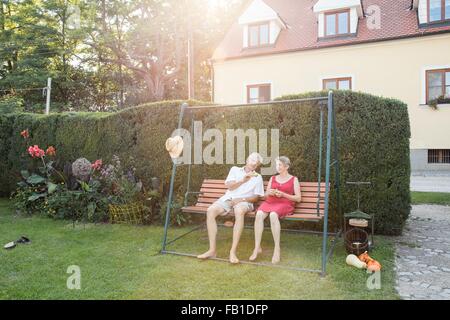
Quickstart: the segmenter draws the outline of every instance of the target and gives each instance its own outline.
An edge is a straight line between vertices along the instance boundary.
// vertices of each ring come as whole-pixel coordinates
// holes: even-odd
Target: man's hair
[[[258,153],[256,152],[252,152],[254,153],[251,153],[247,159],[247,162],[256,162],[260,165],[262,164],[263,160],[262,156]]]

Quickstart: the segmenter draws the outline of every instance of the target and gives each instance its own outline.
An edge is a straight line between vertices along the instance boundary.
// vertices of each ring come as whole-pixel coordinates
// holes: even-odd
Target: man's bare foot
[[[204,259],[215,258],[216,256],[216,252],[211,250],[208,250],[208,251],[202,254],[197,256],[198,259]]]
[[[272,264],[276,264],[280,262],[280,250],[276,250],[275,248],[272,259]]]
[[[258,254],[261,254],[262,252],[262,248],[258,248],[258,249],[255,248],[252,254],[249,258],[250,261],[255,261],[257,258]]]
[[[238,264],[239,263],[239,259],[237,258],[236,254],[230,252],[230,256],[229,259],[230,263],[234,264]]]

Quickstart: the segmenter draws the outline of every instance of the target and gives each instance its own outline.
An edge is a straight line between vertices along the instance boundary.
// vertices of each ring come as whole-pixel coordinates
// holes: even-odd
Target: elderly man
[[[216,257],[216,243],[217,227],[216,218],[219,216],[226,216],[233,208],[235,217],[235,222],[233,232],[233,241],[229,259],[232,264],[240,263],[237,257],[237,248],[244,226],[244,218],[245,214],[254,210],[253,204],[257,202],[260,197],[264,196],[264,186],[262,176],[254,171],[262,164],[262,157],[257,153],[252,153],[248,158],[244,167],[232,167],[225,182],[228,189],[224,196],[223,196],[209,207],[207,211],[207,226],[209,241],[209,250],[203,254],[198,256],[199,259],[206,259]]]

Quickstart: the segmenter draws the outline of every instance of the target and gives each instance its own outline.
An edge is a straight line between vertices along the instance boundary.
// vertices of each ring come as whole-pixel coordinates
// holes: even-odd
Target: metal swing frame
[[[334,248],[342,234],[342,227],[336,232],[328,232],[328,226],[330,187],[330,182],[331,168],[334,167],[335,175],[335,187],[337,199],[337,208],[338,214],[342,219],[340,192],[339,166],[337,132],[333,96],[333,92],[329,91],[328,96],[289,100],[267,102],[263,103],[228,105],[216,105],[196,107],[189,107],[186,102],[181,105],[178,123],[178,129],[182,129],[182,124],[185,112],[187,111],[192,113],[192,126],[193,124],[195,111],[210,109],[239,108],[247,108],[265,105],[269,105],[290,104],[299,103],[298,106],[303,106],[301,102],[310,102],[317,101],[320,108],[320,127],[319,150],[318,175],[318,195],[320,195],[320,189],[322,169],[323,136],[324,118],[324,105],[327,109],[326,159],[325,168],[325,197],[323,223],[323,228],[322,232],[318,231],[285,229],[281,229],[281,231],[311,234],[322,235],[322,250],[321,269],[312,269],[246,261],[240,261],[240,263],[254,265],[265,266],[309,272],[319,273],[323,278],[326,274],[327,263],[332,255]],[[177,167],[183,165],[173,161],[171,180],[170,181],[168,202],[166,212],[161,254],[170,254],[183,256],[196,257],[196,255],[188,253],[167,250],[167,246],[184,237],[189,234],[205,227],[204,223],[169,241],[168,238],[169,223],[174,191],[174,183]],[[190,191],[191,173],[191,164],[189,164],[188,173],[187,191],[185,195],[185,204],[186,206],[189,195],[200,193]],[[209,259],[228,263],[228,259],[218,258]],[[334,237],[329,249],[328,248],[328,237]],[[319,217],[319,201],[317,204],[317,213]],[[332,151],[331,142],[332,137],[334,147]],[[245,228],[253,228],[253,226],[244,225]],[[217,226],[223,227],[223,224]],[[332,160],[332,152],[334,159]],[[289,220],[288,216],[285,220]]]

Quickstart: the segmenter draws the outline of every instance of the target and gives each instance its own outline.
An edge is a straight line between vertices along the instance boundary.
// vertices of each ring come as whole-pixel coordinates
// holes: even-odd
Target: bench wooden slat
[[[302,198],[302,202],[304,201],[306,202],[317,201],[317,193],[312,192],[306,193],[307,192],[302,192],[301,194]],[[204,192],[198,196],[205,198],[212,198],[217,199],[224,195],[225,193],[226,192],[218,193],[214,193]],[[320,199],[323,201],[325,197],[325,193],[320,193]]]
[[[310,220],[319,220],[323,218],[323,211],[322,209],[319,216],[317,216],[316,210],[303,210],[301,211],[295,211],[294,214],[287,216],[286,219],[293,220],[293,219]],[[183,212],[187,213],[206,214],[208,206],[203,207],[191,206],[189,207],[185,207],[183,208]],[[250,217],[254,217],[256,213],[254,212],[249,212],[246,216]],[[229,216],[233,216],[233,213],[230,213]]]
[[[315,202],[306,202],[302,201],[302,202],[296,204],[295,208],[316,208],[316,205],[317,201]],[[203,203],[207,204],[211,204],[215,202],[218,199],[216,198],[205,198],[201,197],[203,198],[199,198],[197,204]],[[320,202],[319,205],[320,208],[324,208],[324,202]],[[257,207],[263,202],[258,202],[256,206]]]
[[[186,208],[198,208],[199,213],[205,213],[207,209],[211,204],[207,203],[198,203],[194,206],[181,208],[183,209],[184,212]],[[296,208],[294,211],[294,213],[300,213],[313,214],[317,214],[317,210],[314,206],[314,208]],[[319,209],[319,214],[323,215],[324,214],[324,210],[323,209]],[[193,212],[196,213],[198,212]]]
[[[223,181],[221,182],[223,183],[204,183],[202,184],[202,188],[210,188],[223,189],[227,189],[227,187]],[[317,190],[318,186],[318,184],[313,182],[310,183],[300,182],[300,187],[303,188],[308,188],[309,190],[313,189]],[[326,186],[324,183],[320,185],[321,190],[325,190]],[[265,188],[268,184],[268,182],[264,182],[264,183]]]
[[[317,196],[318,182],[300,182],[300,186],[302,194],[302,201],[296,205],[293,215],[286,217],[287,220],[296,220],[319,221],[323,218],[325,205],[324,201],[326,185],[324,182],[320,182],[319,205],[319,215],[317,215]],[[227,189],[223,180],[209,179],[205,179],[202,184],[197,204],[194,206],[183,207],[182,211],[186,213],[192,213],[205,214],[209,206],[219,198],[224,195]],[[247,214],[250,217],[255,216],[255,211]],[[256,209],[263,201],[259,201],[255,206]],[[264,186],[267,187],[268,181],[264,181]]]
[[[200,195],[198,202],[201,202],[200,199],[208,199],[206,200],[212,199],[216,200],[222,196],[224,194],[208,193],[204,193]],[[307,202],[316,203],[318,199],[317,196],[317,194],[312,194],[308,196],[302,194],[302,201],[300,202]],[[324,197],[321,197],[320,199],[320,203],[324,203]]]
[[[205,179],[203,182],[203,184],[225,184],[225,180],[209,179]],[[317,187],[318,183],[313,181],[314,182],[307,182],[301,181],[300,184],[304,186],[313,186]],[[324,182],[320,182],[321,186],[326,186],[326,183]],[[268,182],[269,181],[264,181],[264,184],[267,184]]]
[[[215,198],[219,198],[224,195],[226,191],[222,192],[208,192],[208,190],[204,191],[201,191],[201,194],[198,195],[202,197]],[[317,198],[317,192],[301,192],[302,199],[303,198]],[[324,198],[325,196],[325,192],[322,192],[318,194],[320,198]]]

